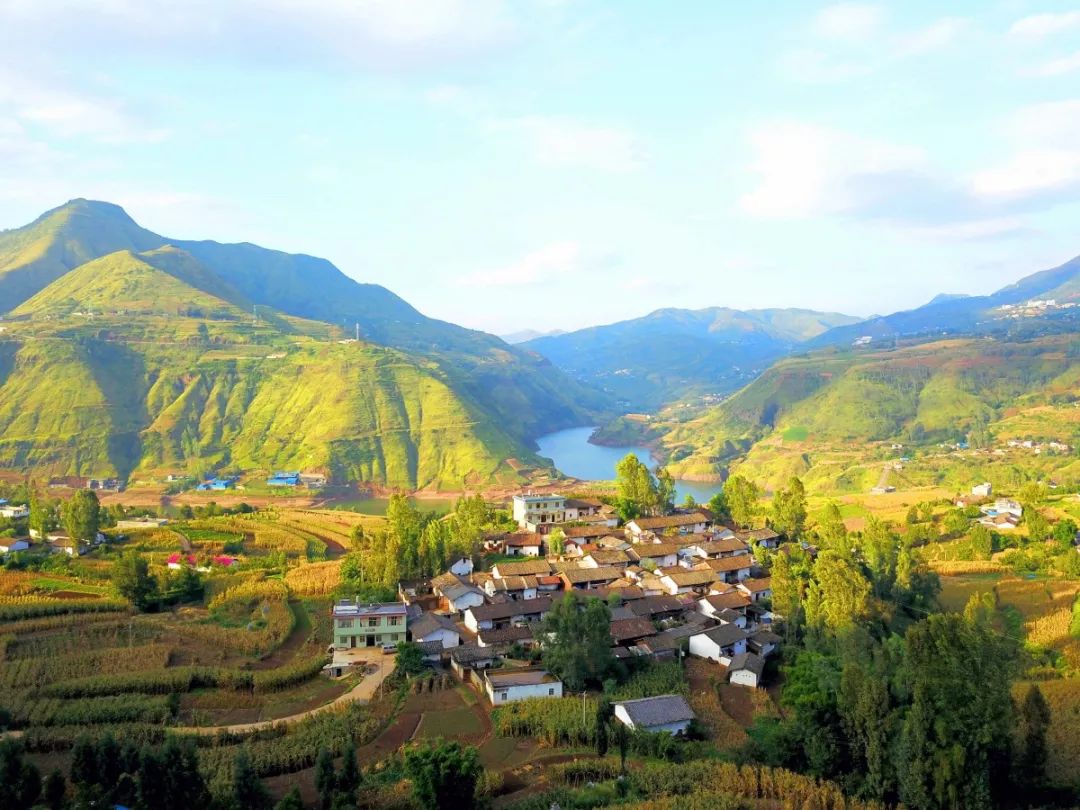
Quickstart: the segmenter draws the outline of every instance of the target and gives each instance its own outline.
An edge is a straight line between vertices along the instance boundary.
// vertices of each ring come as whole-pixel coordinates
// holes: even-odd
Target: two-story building
[[[513,518],[520,528],[530,531],[542,531],[551,524],[562,523],[566,521],[565,496],[553,494],[538,494],[526,493],[512,496],[512,512]]]
[[[332,606],[334,648],[341,649],[364,647],[372,647],[400,643],[406,641],[406,627],[407,609],[405,604],[400,602],[367,604],[343,600]]]

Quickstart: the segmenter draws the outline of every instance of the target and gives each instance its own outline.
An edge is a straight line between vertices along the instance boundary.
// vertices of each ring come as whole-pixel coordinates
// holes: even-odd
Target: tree
[[[73,541],[90,543],[95,540],[100,524],[100,506],[96,493],[91,490],[78,490],[72,498],[62,506],[62,517],[65,530]]]
[[[318,752],[315,763],[315,785],[320,797],[320,809],[329,810],[332,803],[337,786],[337,775],[333,760],[333,756],[329,749],[322,747]]]
[[[865,620],[870,614],[871,585],[856,564],[834,552],[827,550],[820,553],[814,565],[814,580],[810,584],[805,604],[807,620],[810,625],[825,627],[834,631],[849,628]]]
[[[905,518],[905,523],[910,526],[919,522],[919,515],[917,506],[913,505],[907,510]]]
[[[1071,519],[1067,518],[1057,522],[1053,528],[1052,536],[1062,551],[1071,551],[1076,539],[1078,528],[1076,522]]]
[[[65,803],[67,787],[65,780],[62,774],[58,769],[54,769],[49,773],[44,782],[42,792],[42,797],[49,810],[61,810]]]
[[[173,579],[172,585],[180,602],[191,602],[201,600],[204,594],[205,588],[198,572],[184,564]]]
[[[12,810],[28,810],[33,807],[41,792],[41,783],[39,771],[33,764],[25,761],[22,742],[11,739],[2,739],[0,743],[0,808],[12,808]]]
[[[960,536],[966,532],[970,524],[970,519],[962,509],[953,509],[946,514],[943,524],[946,534],[953,536]]]
[[[616,480],[618,500],[627,511],[634,511],[638,515],[651,515],[659,513],[662,509],[657,482],[650,473],[647,466],[632,453],[628,453],[616,465]]]
[[[596,714],[596,751],[598,756],[602,758],[607,755],[609,744],[609,733],[608,724],[610,719],[613,715],[613,709],[609,700],[605,696],[597,703]]]
[[[838,505],[834,502],[830,502],[826,508],[817,526],[816,532],[820,543],[824,547],[846,555],[850,554],[851,550],[848,540],[848,532]]]
[[[246,748],[241,747],[234,760],[231,796],[236,808],[247,810],[266,810],[270,805],[270,798],[266,788],[252,767]]]
[[[901,736],[898,767],[901,800],[914,810],[935,810],[939,808],[988,808],[994,805],[995,785],[1007,771],[1012,715],[1010,684],[1017,653],[1012,641],[995,635],[991,628],[955,614],[935,614],[909,628],[904,640],[903,690],[912,696]]]
[[[92,740],[88,735],[82,734],[74,742],[71,753],[71,762],[69,774],[71,781],[75,786],[92,785],[97,782],[99,773],[96,749]]]
[[[1025,522],[1027,527],[1028,537],[1031,542],[1040,542],[1046,539],[1050,533],[1050,525],[1046,518],[1036,509],[1029,506],[1025,514]]]
[[[878,518],[871,516],[868,520],[861,539],[861,551],[874,583],[876,593],[880,596],[888,595],[892,590],[895,583],[899,538],[890,531],[889,527]]]
[[[304,805],[298,787],[294,786],[274,807],[274,810],[304,810]]]
[[[756,484],[739,475],[733,475],[727,479],[724,485],[724,497],[731,517],[737,526],[744,527],[749,527],[758,511],[758,503],[760,496],[760,492]]]
[[[157,591],[157,582],[149,572],[149,564],[145,557],[133,550],[126,553],[114,563],[111,578],[114,587],[121,596],[129,600],[140,610],[144,610],[152,603]]]
[[[656,484],[656,507],[659,512],[663,514],[668,514],[673,510],[676,496],[676,487],[671,473],[665,467],[657,466],[655,470]]]
[[[351,739],[347,743],[342,753],[343,761],[342,767],[337,779],[338,790],[352,798],[360,786],[361,778],[357,760],[357,752],[354,744]]]
[[[980,525],[976,525],[971,531],[969,535],[969,542],[971,549],[973,558],[977,560],[990,560],[993,552],[993,536],[987,527]]]
[[[1031,684],[1020,707],[1019,720],[1019,730],[1020,748],[1016,762],[1017,777],[1015,781],[1020,785],[1031,790],[1038,790],[1046,786],[1046,763],[1048,756],[1046,736],[1051,717],[1050,709],[1038,685]]]
[[[412,784],[413,795],[420,807],[432,810],[458,810],[474,806],[476,785],[482,769],[476,747],[471,746],[463,747],[457,742],[440,741],[432,744],[407,747],[404,756],[404,770]]]
[[[615,725],[616,733],[616,741],[620,758],[620,770],[624,775],[626,771],[626,761],[629,748],[629,735],[626,727],[621,721]]]
[[[610,629],[611,614],[607,604],[596,598],[590,598],[582,609],[578,597],[572,592],[555,602],[544,620],[544,633],[550,635],[543,648],[543,659],[546,666],[561,678],[570,691],[582,691],[588,683],[601,684],[614,665],[615,660],[611,650]]]
[[[29,501],[29,507],[30,513],[28,521],[28,527],[37,537],[44,537],[55,526],[54,511],[51,506],[40,498],[35,489],[31,489]]]
[[[397,645],[395,667],[395,672],[407,675],[416,675],[423,671],[425,667],[423,652],[418,644],[411,642],[401,642]]]
[[[721,522],[726,521],[731,519],[730,511],[723,490],[717,492],[711,497],[706,506],[716,521]]]
[[[779,489],[775,492],[771,507],[771,515],[773,528],[790,540],[798,539],[804,531],[807,514],[805,489],[800,479],[796,476],[792,476],[789,480],[787,486]]]
[[[549,554],[555,556],[562,556],[565,551],[566,537],[565,533],[562,528],[557,528],[547,535],[546,541]]]

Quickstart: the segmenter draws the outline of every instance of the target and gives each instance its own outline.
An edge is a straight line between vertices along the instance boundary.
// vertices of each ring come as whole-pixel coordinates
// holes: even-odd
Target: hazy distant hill
[[[604,402],[535,354],[509,347],[496,337],[427,318],[385,288],[354,282],[325,260],[282,253],[247,244],[232,245],[167,239],[138,227],[119,206],[79,199],[45,214],[29,226],[0,233],[0,295],[10,313],[0,340],[0,465],[84,474],[129,473],[140,468],[320,467],[339,477],[407,487],[459,487],[519,477],[506,459],[532,464],[531,439],[543,432],[589,421]],[[342,344],[358,320],[364,342]]]
[[[543,337],[554,336],[565,334],[565,330],[559,330],[543,331],[532,329],[526,329],[499,336],[507,343],[513,345],[524,343],[528,341]]]
[[[846,467],[833,461],[831,466],[818,466],[824,452],[850,453],[877,443],[900,443],[912,447],[964,440],[972,430],[990,437],[1023,431],[1075,444],[1080,438],[1080,418],[1074,403],[1080,384],[1080,344],[1072,334],[1019,342],[967,338],[922,343],[894,349],[838,352],[825,350],[781,360],[751,384],[695,420],[673,427],[662,441],[675,462],[670,466],[676,476],[701,477],[718,474],[733,462],[745,457],[745,471],[766,483],[781,483],[788,474],[812,475],[842,480]],[[871,470],[875,479],[881,467],[877,462]]]
[[[869,319],[854,325],[839,326],[816,337],[810,343],[815,346],[850,344],[859,337],[868,336],[874,339],[952,334],[979,334],[1008,332],[1020,328],[1031,327],[1030,323],[1017,324],[1014,319],[1004,317],[998,308],[1004,305],[1016,305],[1035,299],[1053,299],[1060,303],[1080,303],[1080,256],[1058,267],[1032,274],[987,296],[939,295],[927,304],[918,308]],[[1044,314],[1051,321],[1064,319],[1071,324],[1080,321],[1080,306],[1070,310],[1051,310]]]
[[[742,311],[725,308],[710,308],[698,310],[662,309],[640,318],[532,340],[523,345],[540,353],[571,375],[611,392],[631,409],[652,409],[690,394],[728,392],[746,383],[769,364],[808,339],[839,325],[855,323],[859,319],[841,314],[795,309],[771,309]]]

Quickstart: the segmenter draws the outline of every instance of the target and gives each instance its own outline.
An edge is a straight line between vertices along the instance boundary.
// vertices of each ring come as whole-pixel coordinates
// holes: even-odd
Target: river
[[[652,469],[656,462],[648,448],[640,446],[610,447],[591,444],[588,440],[594,431],[594,426],[568,429],[545,435],[537,440],[540,455],[551,459],[557,468],[564,474],[585,480],[608,481],[614,479],[616,463],[630,452]],[[707,502],[720,488],[720,484],[680,480],[676,479],[677,501],[681,502],[688,493],[700,503]]]

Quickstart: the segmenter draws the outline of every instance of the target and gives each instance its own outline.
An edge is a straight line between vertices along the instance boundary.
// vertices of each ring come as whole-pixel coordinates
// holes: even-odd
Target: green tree
[[[851,547],[848,532],[839,507],[836,502],[830,502],[826,507],[822,516],[816,527],[816,532],[820,545],[846,556],[851,554]]]
[[[919,522],[919,514],[917,506],[913,505],[906,511],[905,522],[908,525],[913,525]]]
[[[51,810],[61,810],[65,804],[67,788],[66,782],[62,773],[57,769],[53,769],[44,780],[42,792],[42,797],[46,806]]]
[[[395,672],[407,675],[417,675],[425,669],[423,653],[419,645],[412,642],[401,642],[397,645],[395,665]]]
[[[54,511],[50,505],[41,499],[36,490],[32,488],[30,492],[28,528],[38,537],[43,537],[55,527]]]
[[[100,506],[96,493],[91,490],[78,490],[72,498],[63,505],[62,510],[63,524],[68,535],[73,541],[92,542],[96,537],[100,524]]]
[[[628,510],[636,511],[636,515],[654,515],[662,511],[657,482],[644,464],[633,453],[629,453],[616,464],[616,480],[618,501]]]
[[[113,564],[111,578],[113,586],[120,595],[129,600],[140,610],[144,610],[151,605],[157,593],[157,582],[150,573],[148,560],[136,551],[132,550],[127,552]]]
[[[964,534],[967,530],[971,521],[962,509],[952,509],[946,515],[943,524],[944,529],[946,533],[951,536],[959,536]]]
[[[342,752],[343,764],[337,780],[338,784],[338,789],[349,797],[353,797],[360,786],[361,776],[358,764],[356,747],[350,738]]]
[[[1057,522],[1053,528],[1052,536],[1062,551],[1071,551],[1076,540],[1078,529],[1076,522],[1069,518]]]
[[[732,519],[736,525],[745,528],[751,525],[758,511],[758,503],[760,496],[760,492],[756,484],[739,475],[733,475],[727,479],[724,485],[724,495],[727,506]]]
[[[463,747],[457,742],[438,741],[432,744],[413,746],[406,749],[403,757],[405,772],[412,784],[413,795],[419,806],[429,810],[457,810],[474,807],[476,785],[482,770],[477,749],[471,746]]]
[[[834,631],[850,628],[868,618],[870,613],[871,584],[856,564],[833,551],[827,550],[820,552],[814,565],[813,580],[810,584],[804,606],[808,623],[813,626],[824,627]]]
[[[1030,542],[1040,542],[1045,540],[1049,536],[1051,531],[1049,523],[1039,510],[1029,506],[1025,512],[1025,523],[1027,528],[1028,538]]]
[[[270,807],[270,798],[266,788],[253,768],[246,748],[241,747],[235,757],[233,765],[233,775],[231,789],[231,798],[236,808],[246,810],[265,810]]]
[[[33,764],[25,760],[21,741],[12,739],[2,739],[0,743],[0,808],[12,808],[12,810],[27,810],[34,806],[41,792],[41,783],[39,771]]]
[[[607,604],[596,598],[589,598],[583,609],[576,594],[570,593],[555,602],[544,620],[544,632],[550,636],[543,646],[543,658],[545,665],[562,679],[569,690],[580,691],[589,683],[597,684],[602,683],[614,666],[615,660],[611,649],[610,628],[611,614]]]
[[[1016,782],[1027,789],[1038,790],[1046,786],[1046,764],[1048,757],[1048,751],[1046,737],[1051,718],[1050,709],[1038,685],[1031,684],[1020,707],[1018,728],[1019,748],[1016,764]]]
[[[676,496],[676,486],[672,475],[665,467],[657,466],[655,470],[656,486],[656,509],[663,514],[668,514],[673,510]]]
[[[898,768],[901,800],[916,810],[935,810],[939,808],[989,808],[995,804],[995,784],[1007,770],[1012,714],[1010,687],[1017,654],[1012,642],[995,634],[991,628],[955,614],[935,614],[908,629],[904,641],[903,690],[912,696],[902,731]]]
[[[993,552],[993,536],[988,528],[981,525],[977,525],[971,529],[969,536],[969,542],[973,558],[977,560],[990,560]]]
[[[892,592],[896,578],[896,569],[899,546],[899,538],[878,518],[870,516],[861,537],[860,550],[870,572],[877,595],[884,596]]]
[[[69,774],[72,783],[75,787],[97,784],[99,769],[97,758],[97,751],[92,739],[87,735],[81,734],[74,742],[71,752],[71,761]]]
[[[274,810],[304,810],[304,805],[298,787],[294,786],[274,807]]]
[[[711,497],[706,506],[709,511],[717,522],[726,522],[731,520],[730,511],[723,490],[717,492]]]
[[[796,476],[792,476],[789,480],[787,486],[777,490],[774,494],[770,512],[773,528],[790,540],[797,540],[804,531],[807,514],[805,488],[801,480]]]
[[[337,773],[334,765],[332,752],[323,746],[318,752],[315,763],[315,786],[320,798],[320,809],[327,810],[331,807],[337,787]]]
[[[555,556],[561,556],[565,553],[566,539],[565,533],[562,528],[557,528],[547,535],[546,540],[547,549],[549,554]]]

